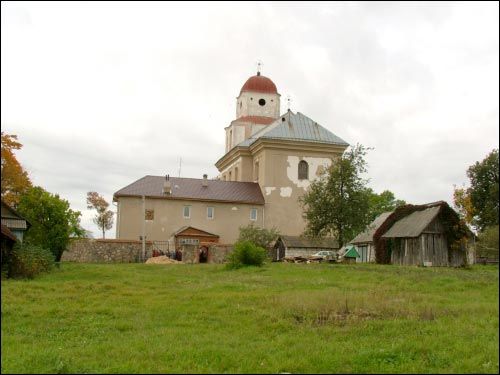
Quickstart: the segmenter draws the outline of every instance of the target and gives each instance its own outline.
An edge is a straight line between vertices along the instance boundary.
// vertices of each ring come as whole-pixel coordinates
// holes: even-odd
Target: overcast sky
[[[113,193],[145,175],[178,175],[180,157],[182,161],[181,176],[200,178],[205,172],[212,178],[218,174],[214,164],[224,153],[224,128],[235,118],[236,98],[245,80],[256,72],[257,60],[263,61],[262,74],[273,79],[282,97],[281,111],[286,111],[286,97],[291,96],[291,110],[302,112],[349,143],[374,147],[368,155],[370,186],[378,193],[388,188],[399,198],[415,204],[441,200],[452,202],[453,185],[467,184],[466,169],[499,145],[499,2],[481,3],[213,3],[26,3],[1,1],[1,125],[4,132],[17,135],[24,146],[16,155],[35,183],[71,202],[71,208],[82,212],[82,225],[99,237],[99,231],[92,221],[94,212],[86,209],[86,192],[97,191],[111,202]],[[106,236],[115,237],[114,227]]]

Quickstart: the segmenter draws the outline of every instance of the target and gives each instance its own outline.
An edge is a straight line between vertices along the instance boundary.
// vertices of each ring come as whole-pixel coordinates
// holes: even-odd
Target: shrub
[[[262,266],[267,256],[265,249],[256,245],[249,241],[238,241],[234,246],[233,252],[229,255],[228,260],[229,261],[227,265],[229,269],[240,268],[246,266]]]
[[[51,251],[35,245],[29,244],[22,244],[20,245],[16,244],[13,249],[9,260],[8,275],[10,277],[23,277],[32,279],[38,274],[42,272],[47,272],[51,270],[54,265],[54,256]]]
[[[250,224],[250,225],[243,227],[238,228],[240,232],[239,236],[238,241],[249,241],[265,249],[268,249],[273,241],[276,240],[279,235],[278,230],[274,227],[270,229],[260,228]]]

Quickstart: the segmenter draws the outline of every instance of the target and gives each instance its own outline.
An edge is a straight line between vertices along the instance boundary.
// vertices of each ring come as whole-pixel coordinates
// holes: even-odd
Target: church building
[[[145,176],[116,192],[113,199],[117,204],[116,239],[139,240],[144,232],[147,240],[156,241],[169,241],[172,247],[184,243],[199,244],[204,241],[233,244],[239,236],[239,227],[251,224],[268,229],[276,227],[282,235],[300,236],[306,228],[298,198],[307,190],[311,182],[316,178],[344,152],[349,144],[301,112],[294,113],[289,110],[280,115],[280,95],[274,82],[258,72],[244,83],[236,100],[236,118],[225,129],[225,154],[214,163],[220,174],[210,179],[205,175],[201,178],[179,178],[167,176]]]

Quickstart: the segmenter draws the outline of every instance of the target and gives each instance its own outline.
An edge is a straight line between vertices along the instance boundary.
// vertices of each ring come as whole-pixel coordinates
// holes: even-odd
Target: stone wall
[[[78,239],[71,241],[67,250],[62,254],[61,261],[92,263],[125,263],[140,262],[142,253],[142,242],[133,240],[97,239]],[[146,240],[146,259],[151,256],[152,248],[152,242]]]
[[[227,256],[233,249],[231,245],[222,245],[218,244],[209,246],[208,251],[208,259],[207,263],[224,263]],[[182,261],[185,263],[199,263],[199,246],[195,245],[181,245],[182,257]]]

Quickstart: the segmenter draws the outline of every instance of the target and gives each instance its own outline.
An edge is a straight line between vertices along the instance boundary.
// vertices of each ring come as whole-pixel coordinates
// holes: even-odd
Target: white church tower
[[[226,144],[225,151],[226,153],[234,147],[248,138],[256,132],[270,124],[280,116],[280,95],[277,91],[276,85],[269,78],[261,75],[259,70],[256,75],[249,78],[242,87],[239,95],[236,99],[236,118],[229,126],[225,128],[226,134]]]

